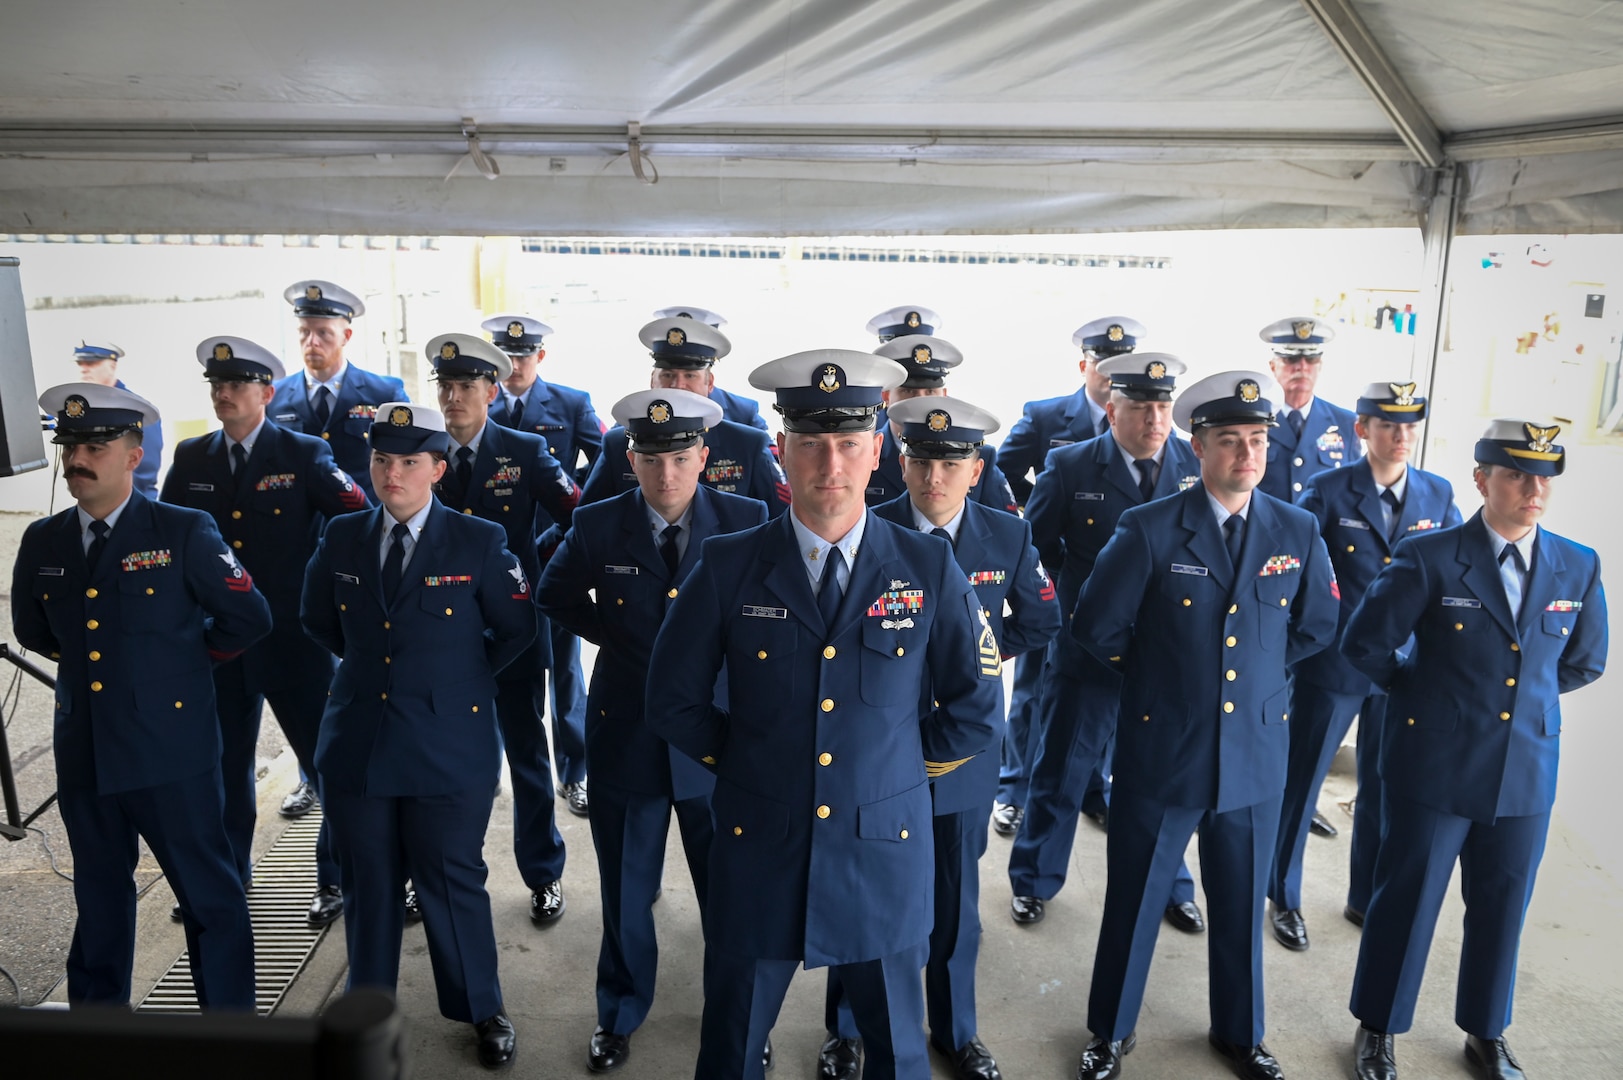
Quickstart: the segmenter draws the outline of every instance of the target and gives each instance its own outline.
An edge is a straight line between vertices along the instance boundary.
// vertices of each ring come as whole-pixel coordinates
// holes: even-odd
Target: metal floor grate
[[[317,886],[315,848],[322,817],[319,807],[289,825],[274,845],[253,866],[254,881],[247,895],[255,942],[256,1009],[261,1016],[273,1011],[305,964],[326,928],[310,928],[305,917]],[[140,1012],[173,1014],[195,1013],[200,1011],[190,972],[187,952],[183,952],[137,1007]]]

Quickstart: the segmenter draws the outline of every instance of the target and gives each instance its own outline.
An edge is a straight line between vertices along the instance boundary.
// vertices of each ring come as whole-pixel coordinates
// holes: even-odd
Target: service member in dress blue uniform
[[[122,348],[109,342],[81,340],[74,353],[74,359],[78,366],[81,380],[122,389],[129,389],[116,375],[119,360],[126,354]],[[143,429],[142,444],[143,455],[134,475],[134,488],[150,499],[159,498],[157,478],[161,467],[163,440],[160,418]]]
[[[1306,315],[1280,319],[1263,328],[1258,334],[1274,351],[1269,367],[1283,391],[1269,445],[1267,470],[1259,489],[1283,501],[1299,502],[1308,482],[1319,473],[1354,463],[1363,453],[1354,429],[1356,418],[1352,412],[1316,397],[1314,392],[1322,367],[1324,346],[1335,338],[1334,327],[1326,321]]]
[[[751,385],[773,392],[787,432],[778,436],[782,460],[795,496],[789,513],[741,534],[710,538],[656,639],[648,673],[647,723],[654,733],[717,771],[706,927],[705,996],[696,1079],[762,1077],[762,1047],[797,966],[838,967],[866,1050],[868,1080],[929,1077],[921,979],[933,915],[930,781],[996,747],[1001,662],[996,637],[948,543],[878,518],[864,508],[863,491],[880,452],[874,420],[882,389],[900,384],[903,374],[893,361],[847,350],[816,350],[781,358],[751,372]],[[714,705],[714,682],[725,665],[729,708]],[[928,692],[940,707],[921,718],[920,701]]]
[[[353,333],[352,321],[365,313],[361,298],[329,281],[307,280],[292,284],[283,292],[297,319],[304,369],[277,381],[268,413],[272,421],[283,427],[327,440],[338,467],[354,478],[370,500],[373,496],[369,474],[370,452],[366,438],[380,403],[408,400],[404,385],[398,377],[374,374],[348,362],[343,352]]]
[[[1136,1046],[1135,1029],[1167,893],[1192,832],[1197,832],[1209,921],[1210,1043],[1242,1078],[1271,1080],[1283,1074],[1263,1043],[1262,908],[1289,752],[1287,666],[1333,643],[1337,619],[1333,573],[1314,517],[1255,489],[1265,469],[1269,428],[1275,421],[1269,376],[1250,370],[1209,375],[1185,390],[1174,404],[1173,423],[1192,433],[1202,481],[1185,491],[1126,511],[1079,595],[1072,632],[1097,659],[1123,671],[1107,852],[1108,882],[1089,999],[1088,1026],[1094,1034],[1077,1067],[1079,1080],[1119,1076],[1123,1056]]]
[[[185,911],[185,934],[193,980],[203,1008],[251,1010],[255,1007],[254,944],[245,895],[222,819],[219,726],[214,707],[211,665],[232,659],[271,630],[271,611],[206,514],[149,501],[132,487],[144,428],[158,421],[151,404],[128,391],[87,382],[48,388],[38,403],[55,418],[65,480],[77,506],[29,525],[18,549],[11,590],[13,629],[20,645],[57,661],[54,749],[61,814],[72,846],[77,919],[66,967],[70,1004],[128,1005],[135,945],[137,836],[146,840]]]
[[[1042,568],[1025,521],[966,500],[982,469],[977,450],[999,423],[991,413],[949,396],[900,401],[888,414],[900,427],[908,494],[874,510],[877,517],[948,539],[994,631],[1004,658],[1044,648],[1060,629],[1061,617],[1052,582]],[[985,753],[932,783],[935,860],[935,915],[926,970],[926,1011],[933,1045],[952,1065],[956,1080],[1000,1080],[1002,1074],[977,1033],[975,974],[981,936],[979,916],[979,861],[987,847],[989,811],[996,792],[998,758]],[[843,1043],[825,1051],[820,1064],[823,1075],[855,1077],[857,1031],[839,979],[830,973],[829,1005],[839,1004],[836,1033]],[[930,712],[930,698],[921,701],[921,714]],[[1012,614],[1004,617],[1005,600]]]
[[[1084,352],[1079,364],[1083,385],[1070,395],[1027,402],[1020,418],[998,448],[1000,466],[1019,504],[1026,505],[1035,484],[1027,474],[1040,475],[1051,450],[1102,435],[1110,428],[1106,412],[1111,390],[1109,377],[1098,372],[1101,361],[1134,351],[1146,333],[1141,323],[1119,314],[1093,320],[1074,331],[1072,342]],[[1010,704],[1009,727],[1002,754],[999,795],[993,811],[993,828],[1009,837],[1018,831],[1027,804],[1031,770],[1037,751],[1037,721],[1044,655],[1033,653],[1016,659],[1013,697]],[[1089,778],[1082,811],[1099,824],[1107,820],[1108,782],[1097,767]]]
[[[613,414],[632,442],[626,454],[639,482],[633,490],[576,512],[573,525],[540,579],[537,601],[552,618],[599,647],[588,699],[587,739],[593,779],[590,819],[599,866],[603,929],[596,979],[597,1025],[588,1050],[588,1066],[594,1073],[615,1070],[628,1059],[630,1035],[642,1025],[654,998],[658,949],[651,907],[660,890],[670,818],[674,810],[701,914],[707,904],[707,867],[713,830],[709,798],[715,778],[697,762],[670,747],[643,724],[645,680],[654,639],[669,607],[698,560],[703,539],[756,526],[768,519],[760,502],[707,489],[700,481],[706,464],[708,431],[723,415],[712,399],[677,389],[650,389],[632,394],[614,405]]]
[[[178,443],[163,489],[163,501],[208,512],[271,606],[273,630],[241,657],[214,668],[213,679],[223,745],[221,765],[225,788],[225,821],[242,881],[249,881],[256,812],[256,750],[263,705],[268,700],[304,774],[313,777],[319,728],[336,662],[331,653],[308,638],[298,620],[304,571],[325,520],[367,507],[366,495],[336,464],[326,442],[278,426],[265,415],[275,381],[286,373],[280,360],[265,347],[237,336],[204,338],[196,350],[222,430]],[[317,890],[307,915],[311,925],[326,925],[342,914],[342,899],[337,863],[331,848],[329,824],[323,820],[317,841]]]
[[[705,433],[707,464],[699,483],[718,491],[748,496],[762,501],[773,515],[782,513],[789,503],[789,489],[773,452],[773,444],[765,431],[726,419],[721,419]],[[716,401],[712,365],[715,358],[730,351],[730,342],[719,330],[705,322],[683,316],[667,316],[643,327],[639,334],[654,360],[649,387],[684,390]],[[629,463],[626,429],[617,425],[604,434],[604,450],[583,485],[582,504],[591,503],[637,488],[638,480]]]
[[[703,392],[722,408],[724,420],[759,429],[764,432],[768,430],[767,424],[760,414],[758,400],[732,393],[714,384],[712,364],[703,369],[710,374],[709,389]],[[656,310],[653,314],[655,320],[678,317],[700,322],[718,331],[727,324],[727,320],[716,312],[693,306],[676,306]]]
[[[341,658],[320,731],[317,763],[343,875],[349,987],[396,989],[405,912],[399,901],[409,872],[418,892],[441,1015],[475,1025],[479,1064],[496,1069],[513,1061],[516,1038],[503,1007],[483,845],[500,769],[496,674],[522,654],[536,634],[536,612],[522,564],[506,547],[500,526],[450,510],[432,496],[449,444],[442,415],[427,407],[398,402],[381,405],[370,438],[373,480],[380,507],[331,520],[307,569],[300,610],[306,632]]]
[[[554,332],[551,327],[528,316],[508,314],[486,320],[481,326],[511,361],[512,371],[490,411],[490,419],[499,425],[540,436],[571,482],[581,485],[601,452],[604,429],[586,392],[540,379],[537,371],[546,354],[543,340]],[[549,625],[551,655],[552,749],[559,786],[570,811],[584,818],[587,814],[587,769],[584,728],[586,688],[579,652],[579,639],[560,627]],[[562,531],[569,521],[553,521],[544,516],[537,523],[538,536],[556,523]]]
[[[1356,924],[1361,922],[1371,895],[1376,854],[1382,834],[1377,750],[1386,698],[1333,647],[1309,657],[1294,669],[1289,768],[1269,889],[1271,925],[1277,941],[1294,951],[1309,945],[1301,901],[1303,857],[1316,799],[1335,755],[1356,714],[1359,718],[1357,757],[1358,788],[1351,845],[1350,874],[1345,916]],[[1368,449],[1365,457],[1347,468],[1322,472],[1309,483],[1297,504],[1317,517],[1338,581],[1342,627],[1377,573],[1392,561],[1394,547],[1408,536],[1462,522],[1448,480],[1407,465],[1427,409],[1426,399],[1415,395],[1415,383],[1370,383],[1358,400],[1356,432]]]
[[[1111,427],[1103,436],[1051,450],[1026,509],[1038,553],[1058,580],[1059,603],[1067,626],[1090,615],[1077,607],[1077,598],[1123,511],[1198,485],[1200,466],[1189,443],[1173,434],[1171,394],[1186,365],[1178,357],[1162,353],[1120,354],[1095,363],[1114,388],[1106,408]],[[1095,660],[1069,631],[1050,644],[1043,676],[1028,803],[1010,855],[1011,915],[1017,923],[1030,924],[1043,919],[1045,901],[1054,897],[1065,883],[1088,777],[1108,770],[1121,687],[1120,671]],[[1167,922],[1186,933],[1201,933],[1205,927],[1187,865],[1181,862],[1164,908]]]
[[[923,396],[941,396],[947,394],[945,378],[963,359],[962,353],[948,341],[925,335],[905,335],[892,338],[875,350],[875,354],[893,361],[904,371],[904,382],[884,393],[885,406]],[[884,411],[876,418],[881,436],[881,459],[869,482],[865,496],[868,506],[874,507],[893,501],[907,490],[900,460],[899,425],[889,422]],[[1006,481],[997,465],[996,449],[982,445],[977,453],[983,464],[980,477],[970,491],[969,499],[1013,515],[1019,513]]]
[[[1495,419],[1475,446],[1475,484],[1484,501],[1480,511],[1459,528],[1417,534],[1400,544],[1350,617],[1341,644],[1345,657],[1389,694],[1381,745],[1385,823],[1349,1007],[1361,1023],[1355,1038],[1355,1069],[1360,1080],[1396,1080],[1393,1036],[1409,1030],[1437,918],[1457,861],[1466,911],[1454,1019],[1466,1033],[1465,1057],[1478,1075],[1498,1080],[1519,1080],[1523,1075],[1503,1036],[1510,1023],[1521,930],[1543,852],[1556,788],[1561,726],[1560,695],[1594,681],[1604,670],[1609,630],[1597,553],[1538,525],[1566,461],[1557,426]]]
[[[437,384],[437,397],[450,441],[447,468],[435,489],[440,501],[456,512],[494,522],[503,528],[508,549],[519,558],[528,581],[539,579],[540,567],[536,545],[542,521],[569,523],[580,492],[538,436],[504,427],[488,419],[489,408],[511,370],[509,356],[481,338],[452,332],[435,337],[424,347]],[[496,710],[513,789],[514,858],[530,894],[530,917],[537,927],[551,926],[565,910],[561,879],[565,863],[565,844],[556,824],[556,799],[544,717],[547,669],[551,642],[549,629],[537,611],[538,633],[521,655],[497,676]]]

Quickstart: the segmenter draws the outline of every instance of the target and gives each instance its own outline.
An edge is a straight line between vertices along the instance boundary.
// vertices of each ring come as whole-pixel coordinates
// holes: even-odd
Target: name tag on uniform
[[[215,490],[214,485],[206,483],[188,483],[187,488],[189,491],[202,492],[211,492]]]
[[[605,565],[604,572],[613,575],[630,575],[634,576],[639,574],[639,567],[632,565],[628,566],[624,565]]]
[[[1183,564],[1171,564],[1170,571],[1175,574],[1181,574],[1199,576],[1210,576],[1207,567]]]
[[[1343,527],[1353,528],[1368,531],[1370,530],[1370,525],[1362,520],[1352,519],[1343,517],[1338,519],[1338,524]]]
[[[1054,438],[1049,440],[1048,444],[1050,448],[1065,446],[1073,444],[1074,440],[1059,438]]]
[[[622,481],[633,483],[635,483],[637,479],[635,473],[622,473],[621,476]]]
[[[64,568],[54,567],[39,567],[37,573],[42,576],[55,576],[59,577],[65,574]]]
[[[1092,492],[1078,491],[1073,494],[1074,500],[1091,501],[1104,501],[1105,497],[1104,493],[1100,492]]]
[[[359,585],[360,579],[356,576],[340,572],[335,572],[334,577],[338,580],[350,584]]]
[[[886,490],[884,487],[867,487],[865,490],[865,494],[870,495],[881,495],[885,494]]]
[[[1447,608],[1464,608],[1479,609],[1483,606],[1481,601],[1473,598],[1466,598],[1443,596],[1441,605]]]
[[[299,419],[299,415],[295,412],[276,414],[273,419],[278,422],[295,421]]]
[[[742,615],[747,617],[787,619],[787,609],[767,606],[745,605],[742,608]]]

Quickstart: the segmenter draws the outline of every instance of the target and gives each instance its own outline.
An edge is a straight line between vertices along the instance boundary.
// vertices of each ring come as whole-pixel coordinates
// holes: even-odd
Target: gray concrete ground
[[[1623,896],[1612,851],[1595,843],[1596,822],[1564,818],[1563,808],[1616,810],[1611,791],[1564,789],[1524,937],[1512,1044],[1532,1076],[1588,1079],[1623,1076]],[[1069,1078],[1086,1039],[1085,1012],[1104,881],[1104,833],[1083,821],[1069,884],[1037,927],[1017,927],[1008,919],[1007,840],[993,835],[982,868],[983,944],[979,978],[980,1032],[1010,1080]],[[528,896],[511,859],[511,798],[498,798],[486,846],[507,1007],[520,1035],[515,1075],[530,1078],[586,1076],[586,1046],[594,1025],[593,975],[600,929],[595,860],[588,826],[558,806],[570,860],[564,877],[569,909],[554,929],[537,931],[526,917]],[[1353,1018],[1345,1011],[1360,932],[1342,919],[1352,779],[1350,753],[1344,750],[1318,804],[1343,831],[1339,840],[1309,839],[1304,905],[1314,946],[1298,955],[1265,941],[1270,1045],[1291,1078],[1349,1077]],[[633,1038],[626,1079],[691,1077],[698,1030],[702,941],[694,896],[673,828],[657,921],[663,947],[659,994],[648,1022]],[[24,1005],[64,996],[59,981],[74,918],[71,888],[52,872],[44,841],[35,836],[0,848],[0,965],[17,977]],[[1227,1076],[1226,1066],[1207,1048],[1206,940],[1163,928],[1139,1026],[1139,1046],[1123,1068],[1127,1080]],[[1404,1080],[1464,1077],[1460,1034],[1451,1019],[1462,909],[1456,888],[1443,913],[1414,1030],[1397,1043]],[[417,1077],[479,1076],[470,1029],[439,1017],[421,927],[405,932],[400,990]],[[7,735],[26,809],[53,788],[49,736],[50,701],[43,688],[25,679],[15,700],[6,695]],[[797,976],[776,1028],[777,1080],[815,1077],[815,1051],[822,1038],[822,971]],[[172,896],[149,857],[142,862],[137,997],[161,975],[183,948],[181,931],[167,916]],[[342,991],[345,966],[341,924],[328,932],[283,1004],[283,1012],[308,1015]],[[283,826],[274,809],[293,780],[292,761],[267,713],[257,852],[266,849]],[[1567,726],[1605,724],[1615,711],[1609,697],[1588,690],[1568,704]],[[40,822],[61,870],[72,871],[59,817],[50,812]],[[8,566],[25,518],[0,514],[0,558]],[[1591,763],[1569,763],[1569,776],[1594,777]],[[11,988],[0,976],[0,1005],[11,1003]],[[935,1062],[935,1076],[951,1077],[945,1062]]]

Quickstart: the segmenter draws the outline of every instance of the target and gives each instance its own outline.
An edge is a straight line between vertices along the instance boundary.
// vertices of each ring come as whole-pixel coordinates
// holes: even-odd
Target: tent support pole
[[[1435,391],[1438,358],[1447,332],[1451,284],[1450,274],[1452,247],[1459,219],[1459,204],[1463,194],[1464,172],[1457,166],[1448,165],[1428,173],[1432,186],[1425,200],[1421,222],[1424,243],[1422,282],[1417,307],[1418,316],[1409,376],[1422,388],[1429,402]],[[1419,447],[1417,466],[1423,467],[1432,432],[1428,424],[1426,436]]]

